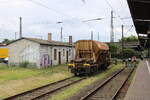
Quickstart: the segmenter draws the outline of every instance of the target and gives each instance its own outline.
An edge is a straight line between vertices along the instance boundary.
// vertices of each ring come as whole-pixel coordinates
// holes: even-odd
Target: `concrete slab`
[[[150,60],[148,59],[141,61],[140,64],[139,64],[135,74],[135,76],[131,84],[131,86],[130,86],[126,96],[124,100],[150,100]]]

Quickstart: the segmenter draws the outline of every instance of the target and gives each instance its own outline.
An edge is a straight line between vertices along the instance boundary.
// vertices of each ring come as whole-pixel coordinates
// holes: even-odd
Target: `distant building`
[[[52,41],[51,37],[52,37],[50,32],[48,35],[48,40],[45,40],[33,38],[22,38],[15,41],[8,45],[9,51],[9,62],[7,63],[17,65],[20,63],[25,62],[29,62],[30,66],[37,66],[38,68],[42,68],[53,65],[64,64],[69,62],[74,59],[75,53],[75,49],[72,43],[72,41],[65,43],[67,42],[64,42]],[[68,39],[71,40],[73,39]],[[71,36],[70,38],[72,38]]]

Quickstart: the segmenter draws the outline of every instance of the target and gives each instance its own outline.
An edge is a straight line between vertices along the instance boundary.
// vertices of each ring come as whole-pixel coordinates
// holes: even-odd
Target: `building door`
[[[66,63],[68,63],[68,59],[69,53],[70,52],[66,51]]]
[[[59,56],[58,63],[61,64],[61,52],[59,52]]]
[[[50,62],[49,61],[49,55],[46,54],[42,56],[41,62],[41,66],[45,67],[49,66]]]

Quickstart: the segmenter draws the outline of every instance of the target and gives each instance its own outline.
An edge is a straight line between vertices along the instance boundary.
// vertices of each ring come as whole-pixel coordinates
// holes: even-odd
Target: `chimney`
[[[69,43],[72,43],[72,36],[69,36]]]
[[[52,41],[52,33],[48,33],[48,41]]]

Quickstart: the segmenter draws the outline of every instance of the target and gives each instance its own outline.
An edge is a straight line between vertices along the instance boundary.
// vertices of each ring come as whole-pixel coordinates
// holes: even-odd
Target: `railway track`
[[[133,72],[134,68],[125,68],[121,70],[115,74],[106,79],[106,80],[91,90],[92,91],[86,92],[88,93],[79,99],[81,100],[115,100],[118,95],[120,90],[126,82],[131,74]]]
[[[57,92],[59,90],[74,84],[79,82],[87,78],[82,78],[76,79],[76,77],[72,76],[74,77],[67,78],[63,80],[58,81],[50,84],[48,84],[44,86],[30,90],[16,95],[8,97],[9,98],[2,99],[5,100],[36,100],[40,99],[45,96],[52,93]]]
[[[129,73],[127,78],[126,78],[121,86],[122,87],[119,87],[117,91],[115,93],[111,99],[112,100],[118,100],[116,98],[118,97],[121,90],[127,82],[130,77],[132,74],[135,68],[133,69],[132,69],[130,73]]]

